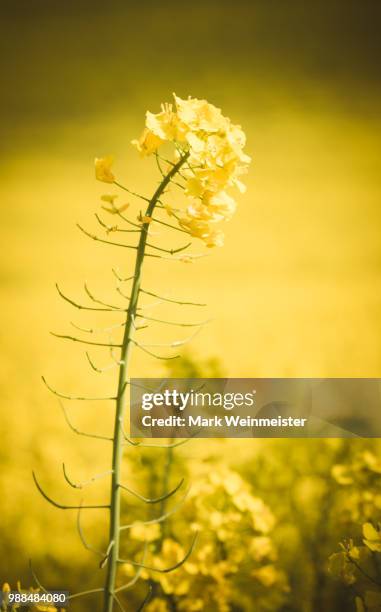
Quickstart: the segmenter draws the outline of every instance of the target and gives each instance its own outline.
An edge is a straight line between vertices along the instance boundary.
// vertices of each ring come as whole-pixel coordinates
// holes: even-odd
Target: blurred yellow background
[[[56,399],[42,386],[41,373],[58,389],[75,394],[101,395],[115,390],[115,372],[102,377],[88,371],[83,347],[55,339],[48,331],[72,333],[69,320],[88,327],[118,318],[74,311],[57,297],[54,282],[84,303],[83,280],[105,301],[118,299],[111,266],[128,276],[134,257],[128,252],[93,243],[76,230],[75,222],[94,228],[93,213],[99,209],[101,194],[114,192],[94,180],[93,157],[111,154],[116,156],[115,171],[120,181],[138,192],[150,195],[158,179],[154,160],[141,160],[129,143],[142,129],[146,108],[156,113],[161,102],[170,101],[172,92],[208,99],[244,128],[253,160],[247,179],[248,192],[239,198],[238,212],[226,229],[226,247],[208,252],[209,256],[191,265],[166,261],[147,261],[145,276],[147,289],[208,303],[206,314],[214,319],[195,339],[191,348],[199,358],[218,357],[227,376],[381,376],[380,241],[381,155],[380,84],[376,59],[380,44],[375,32],[378,9],[373,2],[216,2],[209,0],[187,4],[170,2],[2,2],[1,58],[3,65],[1,164],[2,247],[1,288],[3,307],[1,331],[1,468],[3,580],[27,576],[27,559],[32,555],[52,566],[65,567],[74,554],[81,559],[72,517],[54,510],[36,495],[29,472],[37,466],[42,479],[59,498],[68,498],[60,473],[63,459],[79,479],[108,464],[108,453],[90,441],[77,440],[65,427]],[[112,409],[96,403],[88,408],[78,404],[71,410],[76,424],[98,431],[111,425]],[[161,364],[135,351],[131,373],[148,376],[163,372]],[[199,320],[204,314],[162,306],[154,314]],[[157,327],[144,333],[155,341],[186,336],[173,329]],[[100,366],[109,361],[106,353],[96,350],[91,353]],[[139,203],[128,197],[134,215],[139,213]],[[247,441],[235,450],[242,452],[252,442]],[[202,452],[198,441],[192,452]]]

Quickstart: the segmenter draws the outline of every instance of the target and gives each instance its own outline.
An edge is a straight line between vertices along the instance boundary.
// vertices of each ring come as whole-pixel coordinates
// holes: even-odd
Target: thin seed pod
[[[153,589],[152,584],[149,584],[148,589],[148,591],[141,604],[139,607],[136,612],[141,612],[149,602],[150,601],[152,597]]]
[[[169,573],[177,569],[183,565],[188,559],[192,553],[196,543],[198,535],[198,532],[196,532],[193,538],[190,546],[187,552],[184,557],[180,561],[173,565],[166,568],[159,568],[152,566],[148,566],[144,564],[130,560],[126,559],[118,559],[118,563],[127,564],[131,565],[135,567],[140,567],[143,569],[151,571],[166,574],[164,573]]]
[[[68,596],[69,601],[70,600],[74,599],[88,595],[96,593],[104,592],[104,588],[102,586],[101,588],[97,588],[84,591],[76,593],[73,594]]]
[[[78,435],[96,439],[100,439],[113,442],[113,437],[102,436],[104,435],[93,434],[81,431],[74,427],[68,417],[68,415],[66,409],[60,399],[59,402],[63,411],[66,422],[71,430]]]
[[[169,360],[176,359],[180,357],[180,355],[170,356],[164,356],[158,355],[155,353],[146,348],[145,347],[145,346],[136,341],[131,339],[131,342],[136,346],[149,355],[159,360]]]
[[[60,509],[67,510],[77,509],[81,508],[86,509],[103,509],[110,508],[110,504],[85,505],[67,505],[59,503],[54,500],[47,495],[42,488],[38,481],[34,471],[32,473],[33,479],[38,490],[43,497],[52,505]]]
[[[84,283],[84,288],[86,293],[91,300],[102,305],[112,309],[115,310],[120,310],[120,307],[109,304],[104,302],[99,299],[94,297],[93,293],[89,290],[87,283]]]
[[[182,228],[165,222],[154,217],[152,217],[152,221],[159,224],[175,230],[185,234],[192,235],[188,231]]]
[[[115,589],[115,593],[117,593],[128,589],[132,587],[138,580],[143,570],[143,567],[139,567],[136,572],[134,577],[127,583]],[[144,564],[145,562],[148,549],[148,543],[146,542],[145,541],[144,550],[141,563]]]
[[[101,368],[96,367],[88,352],[86,350],[86,356],[89,363],[92,369],[98,373],[102,373],[111,369],[113,369],[118,367],[123,363],[121,362],[115,362]]]
[[[120,277],[120,276],[117,271],[113,268],[112,267],[112,271],[114,275],[117,279],[118,281],[122,282],[126,282],[132,280],[133,280],[134,276],[130,276],[125,278]]]
[[[152,525],[161,523],[171,516],[177,512],[179,508],[183,505],[189,493],[190,489],[189,488],[178,504],[158,517],[150,520],[142,521],[138,521],[139,524],[148,525]],[[120,531],[131,529],[135,525],[137,521],[120,527]]]
[[[106,552],[103,556],[103,558],[100,563],[99,566],[101,570],[106,564],[108,560],[113,547],[115,543],[113,539],[109,544]]]
[[[120,247],[132,249],[136,250],[138,246],[132,245],[127,245],[120,243],[116,243],[99,238],[97,235],[91,233],[84,229],[81,225],[77,224],[77,226],[80,230],[83,233],[88,237],[96,241],[102,242],[102,243]]]
[[[31,575],[39,589],[41,589],[43,592],[48,593],[48,590],[42,585],[35,572],[32,565],[32,561],[33,560],[29,559],[29,568]]]
[[[73,306],[81,310],[85,310],[101,312],[128,312],[128,309],[118,308],[105,308],[91,307],[79,304],[70,298],[67,297],[60,289],[58,285],[59,284],[56,284],[56,288],[61,298],[65,301],[66,301]]]
[[[111,474],[111,470],[106,471],[96,475],[87,480],[80,483],[74,483],[68,476],[66,468],[65,463],[62,463],[62,465],[64,477],[68,484],[73,488],[78,489],[82,489],[90,484]]]
[[[62,339],[70,340],[71,341],[89,345],[93,346],[108,347],[121,348],[122,344],[114,344],[106,343],[94,342],[85,340],[75,337],[68,335],[59,334],[52,332],[50,332],[52,336]]]
[[[113,598],[116,602],[118,605],[121,612],[127,612],[123,605],[122,604],[120,600],[114,592],[113,594]]]
[[[135,192],[125,187],[125,186],[114,180],[114,184],[125,191],[126,191],[132,195],[147,202],[150,202],[150,199]]]
[[[153,292],[145,290],[141,288],[140,292],[150,296],[155,297],[167,302],[174,303],[180,305],[188,305],[193,306],[204,307],[208,304],[187,301],[183,301],[178,299],[175,299],[164,296],[159,295]]]
[[[54,389],[47,383],[47,382],[43,375],[41,378],[46,386],[52,393],[60,398],[71,400],[82,401],[102,401],[113,400],[118,399],[114,396],[108,397],[91,397],[73,396],[64,394],[59,392]]]
[[[81,504],[79,510],[78,508],[77,519],[77,530],[81,541],[85,549],[96,554],[96,555],[104,557],[103,556],[103,552],[96,549],[90,545],[88,543],[84,535],[81,524],[81,514],[82,506]]]
[[[148,315],[141,315],[137,312],[135,316],[140,317],[144,317],[146,320],[165,324],[170,325],[182,327],[201,327],[205,325],[211,321],[209,320],[193,323],[181,322],[171,321],[159,319],[147,316]]]
[[[96,219],[101,226],[101,227],[105,229],[107,233],[114,232],[135,233],[141,231],[138,229],[122,229],[117,227],[119,226],[110,226],[103,222],[102,220],[96,212],[95,215]]]
[[[155,498],[148,498],[143,496],[132,489],[120,483],[120,487],[124,490],[133,495],[142,501],[148,504],[155,504],[163,501],[169,498],[175,494],[180,488],[184,481],[183,477],[176,487],[169,492],[159,497]]]

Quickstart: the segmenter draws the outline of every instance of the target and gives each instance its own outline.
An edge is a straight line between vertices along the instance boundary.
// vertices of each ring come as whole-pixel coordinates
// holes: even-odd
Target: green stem
[[[168,493],[169,489],[169,484],[171,476],[174,449],[172,447],[168,447],[166,454],[166,460],[164,470],[162,486],[162,491],[161,495],[164,496]],[[165,513],[167,505],[167,500],[163,498],[160,505],[160,515],[166,514]],[[166,524],[164,523],[161,530],[161,543],[165,539],[166,535]]]
[[[116,410],[114,427],[110,505],[110,518],[109,541],[111,547],[107,562],[107,571],[103,612],[112,612],[114,605],[114,596],[120,545],[120,515],[121,485],[120,480],[123,449],[123,424],[127,400],[127,385],[129,357],[133,346],[132,338],[134,330],[134,320],[136,316],[141,282],[142,269],[145,253],[149,224],[143,224],[137,249],[134,274],[130,300],[120,358],[121,363],[119,372],[118,391],[116,401]],[[189,155],[185,154],[180,159],[171,169],[161,182],[148,204],[145,215],[151,217],[153,213],[155,206],[171,180],[180,169]]]

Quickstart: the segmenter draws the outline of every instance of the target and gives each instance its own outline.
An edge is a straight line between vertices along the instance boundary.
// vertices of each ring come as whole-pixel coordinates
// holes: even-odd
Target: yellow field
[[[66,427],[57,399],[41,384],[42,373],[57,390],[80,395],[99,395],[115,393],[115,371],[101,376],[89,370],[84,346],[54,339],[48,331],[73,334],[69,321],[87,327],[121,320],[116,316],[78,312],[58,299],[55,282],[79,301],[88,303],[82,285],[85,279],[98,297],[121,304],[110,268],[117,267],[124,276],[132,271],[133,254],[87,240],[75,227],[76,222],[95,229],[93,213],[100,210],[100,194],[114,192],[94,179],[93,157],[113,153],[117,178],[128,187],[149,196],[159,178],[153,160],[141,160],[129,143],[142,129],[146,107],[155,112],[161,101],[170,99],[172,89],[184,97],[189,94],[209,99],[246,130],[252,163],[247,180],[247,193],[239,198],[239,207],[233,221],[226,226],[226,247],[207,251],[208,256],[190,265],[163,260],[147,261],[144,286],[154,291],[208,303],[205,311],[162,304],[150,312],[153,316],[170,316],[178,320],[212,318],[192,342],[191,353],[196,360],[216,357],[229,377],[346,377],[377,377],[381,376],[380,195],[381,159],[379,153],[381,130],[376,98],[365,92],[363,104],[347,100],[356,87],[349,80],[342,98],[326,84],[291,76],[288,85],[273,73],[262,85],[259,59],[250,73],[234,69],[232,59],[214,73],[212,64],[200,75],[181,75],[181,57],[176,58],[173,68],[152,77],[152,86],[145,97],[150,55],[145,47],[136,66],[130,63],[129,92],[117,93],[122,58],[115,64],[115,76],[93,72],[94,91],[88,90],[91,107],[87,115],[86,92],[81,90],[80,111],[66,114],[59,104],[57,78],[52,84],[52,115],[37,114],[29,121],[14,114],[1,164],[2,247],[1,276],[2,315],[0,365],[1,420],[0,485],[2,504],[2,555],[8,559],[1,578],[14,582],[20,576],[28,583],[27,558],[36,558],[46,576],[55,576],[65,568],[84,568],[89,555],[81,549],[75,529],[75,517],[52,508],[37,495],[30,475],[35,467],[47,489],[61,499],[79,499],[63,482],[61,463],[65,461],[73,478],[80,480],[107,468],[110,456],[103,443],[77,439]],[[199,440],[183,456],[220,456],[227,465],[237,463],[274,443],[249,441],[211,442],[207,450]],[[96,402],[88,406],[73,401],[71,415],[78,426],[99,432],[111,429],[113,407]],[[131,373],[141,377],[163,373],[164,365],[135,350]],[[152,324],[141,336],[156,342],[186,337],[187,331]],[[75,85],[81,88],[81,60],[65,59],[62,39],[57,67],[67,79],[70,66],[75,70]],[[41,73],[37,85],[27,76],[24,84],[34,105],[43,100],[37,86],[46,83]],[[95,104],[99,77],[110,95],[109,104]],[[46,20],[45,40],[52,44],[60,23]],[[163,16],[164,57],[174,32]],[[85,524],[102,538],[99,516],[90,515]],[[118,202],[129,201],[132,219],[139,214],[139,202],[122,194]],[[109,362],[107,352],[95,348],[91,353],[99,366]],[[102,485],[86,494],[88,501],[107,495]],[[45,51],[35,46],[33,57],[38,63]],[[228,12],[219,25],[226,31],[230,17]],[[46,57],[47,80],[54,61]],[[190,32],[196,32],[196,15],[190,21]],[[167,201],[176,202],[176,191],[173,187]],[[195,241],[192,252],[207,252]],[[144,36],[153,35],[151,21]],[[25,22],[20,33],[29,36]],[[302,86],[300,96],[292,92]],[[182,240],[173,236],[175,246]]]

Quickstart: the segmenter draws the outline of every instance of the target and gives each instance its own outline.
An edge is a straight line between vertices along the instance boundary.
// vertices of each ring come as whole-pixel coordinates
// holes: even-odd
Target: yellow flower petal
[[[113,156],[107,156],[103,158],[95,158],[95,169],[96,179],[100,181],[108,183],[112,183],[115,181],[115,177],[111,171],[111,167],[114,160]]]
[[[136,140],[131,141],[131,144],[136,147],[141,156],[147,156],[155,152],[158,148],[164,141],[150,130],[145,128],[140,138]]]
[[[114,204],[115,199],[118,198],[118,195],[110,195],[106,194],[101,196],[101,200],[108,203],[113,204]]]
[[[117,208],[114,204],[112,208],[111,208],[104,206],[101,207],[102,209],[111,214],[115,214],[120,213],[127,209],[130,205],[129,203],[125,203],[125,204],[118,207]]]

